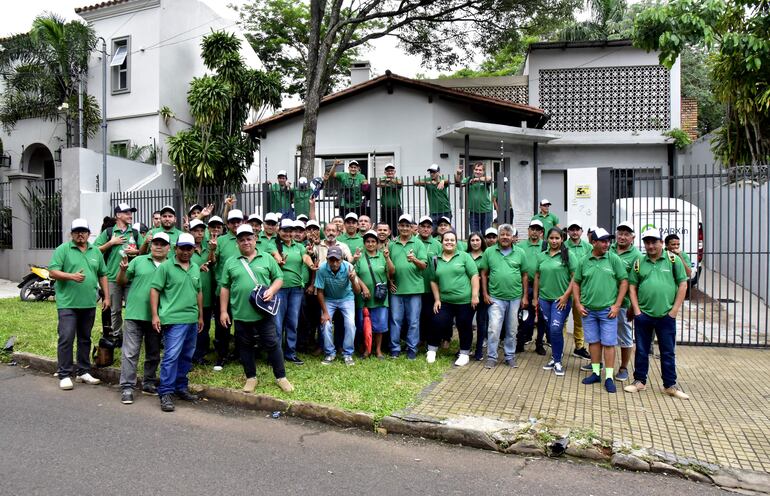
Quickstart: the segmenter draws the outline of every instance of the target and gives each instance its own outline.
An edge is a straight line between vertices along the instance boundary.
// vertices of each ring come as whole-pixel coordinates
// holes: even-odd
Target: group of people
[[[616,392],[615,381],[629,381],[629,362],[634,357],[633,382],[624,389],[631,394],[645,390],[652,340],[657,334],[665,393],[685,400],[687,396],[676,383],[675,348],[675,319],[685,297],[691,267],[675,236],[664,243],[658,230],[643,231],[644,255],[636,248],[633,224],[621,221],[613,235],[602,228],[591,228],[585,241],[580,223],[571,221],[563,230],[547,199],[540,202],[540,210],[530,221],[526,238],[519,240],[516,227],[504,223],[459,239],[450,215],[426,215],[418,219],[400,212],[393,232],[386,218],[373,225],[369,216],[349,210],[322,226],[311,213],[287,216],[280,212],[246,215],[228,197],[222,217],[213,214],[213,206],[192,205],[180,230],[175,209],[167,205],[157,212],[159,224],[146,231],[132,221],[135,208],[122,202],[114,210],[115,225],[102,230],[93,243],[89,243],[90,228],[83,218],[71,224],[71,239],[57,248],[49,266],[57,291],[59,380],[61,389],[72,389],[74,339],[78,339],[76,382],[99,383],[90,373],[90,335],[100,291],[102,311],[110,311],[113,330],[122,332],[121,402],[132,404],[137,386],[137,365],[143,341],[145,353],[142,393],[159,395],[162,410],[174,411],[173,397],[189,401],[198,399],[188,388],[187,375],[194,364],[205,364],[211,349],[210,325],[214,321],[214,371],[221,371],[227,361],[239,361],[245,375],[244,392],[254,392],[257,385],[256,359],[264,351],[280,390],[292,392],[284,363],[303,364],[299,351],[322,356],[321,364],[332,365],[340,354],[344,365],[352,366],[359,357],[416,359],[423,348],[428,363],[435,363],[439,350],[449,348],[456,327],[460,346],[454,366],[463,367],[473,358],[489,369],[499,366],[498,349],[502,341],[502,365],[515,368],[526,343],[534,339],[536,353],[547,356],[546,343],[552,351],[543,368],[560,377],[565,375],[564,348],[565,324],[572,313],[575,356],[586,360],[584,384],[602,383],[609,393]],[[362,344],[363,328],[372,328],[371,348]],[[475,172],[476,184],[486,180],[481,169]],[[618,369],[615,350],[619,344],[621,351]]]

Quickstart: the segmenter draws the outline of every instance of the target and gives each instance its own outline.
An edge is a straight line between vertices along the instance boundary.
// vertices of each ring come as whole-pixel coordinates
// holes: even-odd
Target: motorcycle
[[[30,271],[19,284],[20,292],[20,297],[22,301],[43,301],[55,296],[54,282],[50,277],[47,267],[29,264]]]

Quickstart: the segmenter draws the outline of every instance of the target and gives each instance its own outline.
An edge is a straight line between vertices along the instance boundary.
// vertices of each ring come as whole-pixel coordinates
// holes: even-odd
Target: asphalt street
[[[264,412],[250,412],[202,401],[195,405],[178,402],[176,413],[161,413],[157,398],[139,395],[134,405],[121,405],[117,387],[76,385],[73,391],[61,392],[54,377],[0,363],[0,493],[29,495],[182,494],[220,495],[225,494],[274,495],[377,494],[572,495],[702,495],[722,494],[718,488],[666,476],[616,471],[586,463],[564,460],[530,459],[399,436],[384,437],[351,429],[346,430],[289,418],[274,419]]]

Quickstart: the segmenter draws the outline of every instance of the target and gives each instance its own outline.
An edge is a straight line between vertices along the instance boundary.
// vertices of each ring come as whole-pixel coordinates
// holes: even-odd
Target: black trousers
[[[214,346],[217,356],[217,361],[223,362],[228,359],[231,335],[229,327],[223,327],[220,322],[220,313],[219,298],[217,295],[212,303],[212,311],[214,318],[215,329],[214,340]],[[238,343],[236,339],[235,346],[235,352],[238,356]],[[233,317],[228,305],[228,314]]]
[[[234,321],[235,338],[239,351],[240,360],[247,378],[256,377],[256,358],[255,345],[259,342],[262,348],[267,352],[268,362],[271,366],[276,380],[286,376],[282,349],[278,341],[274,318],[267,317],[255,322]]]
[[[532,339],[535,327],[537,328],[536,347],[543,347],[543,339],[547,334],[548,327],[542,314],[538,308],[537,323],[532,322],[524,322],[519,324],[516,338],[517,346],[517,350],[523,349],[524,344]],[[529,286],[528,295],[531,306],[532,304],[533,288]],[[534,307],[530,307],[531,311]]]
[[[212,316],[212,307],[204,307],[203,312],[203,327],[197,338],[196,349],[193,358],[193,364],[198,363],[202,361],[205,356],[210,352],[210,331]],[[216,317],[218,320],[218,315]]]
[[[58,343],[57,347],[58,369],[58,377],[61,379],[72,376],[74,370],[73,357],[74,342],[77,338],[77,376],[90,372],[91,366],[90,358],[91,340],[91,331],[94,323],[96,308],[87,308],[85,309],[58,309]]]

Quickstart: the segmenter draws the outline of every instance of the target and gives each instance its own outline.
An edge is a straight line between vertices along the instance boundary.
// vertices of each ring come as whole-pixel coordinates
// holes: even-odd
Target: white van
[[[692,271],[691,284],[696,285],[700,275],[703,256],[703,235],[701,211],[697,206],[681,199],[660,197],[631,197],[616,199],[614,206],[614,218],[616,224],[623,221],[628,221],[633,224],[636,235],[635,241],[640,250],[644,253],[644,248],[640,233],[651,228],[659,230],[663,239],[668,235],[675,234],[679,236],[681,244],[680,249],[690,257]]]

